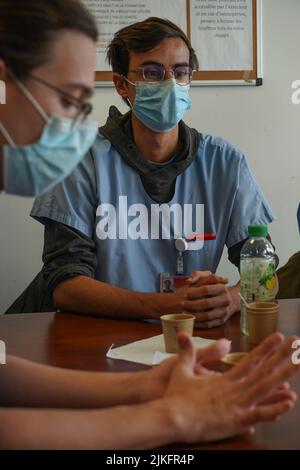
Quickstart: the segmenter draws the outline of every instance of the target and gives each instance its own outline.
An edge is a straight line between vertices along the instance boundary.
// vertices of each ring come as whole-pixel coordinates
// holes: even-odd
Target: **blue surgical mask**
[[[45,121],[44,129],[38,141],[26,146],[16,146],[13,140],[0,121],[0,131],[6,140],[8,144],[3,146],[4,176],[4,188],[7,193],[25,196],[39,196],[47,192],[69,175],[75,168],[94,143],[98,130],[97,121],[84,121],[76,123],[72,120],[55,116],[49,117],[28,90],[19,81],[15,79],[17,85]]]
[[[298,225],[299,233],[300,235],[300,202],[299,204],[297,214]]]
[[[189,96],[189,91],[190,85],[181,85],[177,84],[175,78],[157,84],[153,84],[145,82],[136,82],[136,94],[134,103],[132,110],[139,120],[144,123],[147,127],[155,132],[167,132],[175,128],[184,115],[191,107],[191,100]]]

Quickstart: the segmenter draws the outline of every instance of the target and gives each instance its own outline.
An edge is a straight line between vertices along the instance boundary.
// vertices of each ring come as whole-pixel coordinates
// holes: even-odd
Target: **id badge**
[[[168,273],[161,273],[160,276],[160,293],[172,293],[176,291],[178,289],[186,285],[186,282],[189,277],[190,276],[181,275],[177,275],[173,276]]]

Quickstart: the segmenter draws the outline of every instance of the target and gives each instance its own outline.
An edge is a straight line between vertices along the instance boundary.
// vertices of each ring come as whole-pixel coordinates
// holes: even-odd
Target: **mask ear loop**
[[[128,105],[129,103],[129,105],[131,109],[132,112],[133,110],[133,106],[129,98],[129,97],[126,98]]]
[[[127,79],[124,75],[121,74],[121,77],[127,82],[135,87],[136,87],[136,84]],[[133,106],[129,99],[129,97],[126,97],[127,102],[129,105],[131,109],[132,112],[133,110]]]
[[[16,145],[8,132],[5,128],[1,121],[0,122],[0,131],[8,144],[13,148],[16,148]]]
[[[45,122],[47,124],[49,120],[48,116],[42,107],[38,102],[33,96],[21,82],[10,72],[11,77],[14,81],[16,85],[19,89],[29,101],[36,110],[40,115]]]

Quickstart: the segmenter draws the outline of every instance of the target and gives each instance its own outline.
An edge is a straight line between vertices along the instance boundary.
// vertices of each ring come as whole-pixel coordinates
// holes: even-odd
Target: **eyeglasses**
[[[29,78],[42,84],[43,85],[56,92],[66,99],[68,103],[72,105],[79,110],[78,115],[75,120],[76,122],[80,121],[85,120],[88,115],[92,112],[93,108],[92,104],[87,102],[84,103],[65,91],[36,76],[32,74],[29,74]]]
[[[193,75],[193,71],[192,67],[185,65],[178,65],[167,71],[163,65],[159,64],[147,64],[147,65],[139,67],[135,70],[131,70],[128,72],[135,73],[139,73],[146,82],[153,83],[159,83],[163,81],[167,72],[170,72],[175,79],[176,83],[180,85],[186,85],[190,84]]]

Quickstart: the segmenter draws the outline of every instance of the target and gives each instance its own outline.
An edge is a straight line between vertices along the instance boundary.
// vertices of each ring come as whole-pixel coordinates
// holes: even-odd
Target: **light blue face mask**
[[[98,130],[97,121],[84,121],[76,123],[72,120],[55,116],[49,117],[28,90],[20,82],[15,79],[17,85],[45,121],[45,125],[41,136],[37,142],[26,146],[17,146],[0,121],[0,130],[8,144],[3,147],[4,174],[4,188],[6,193],[26,196],[40,196],[48,191],[60,182],[72,172],[94,143]]]
[[[299,233],[300,235],[300,202],[299,204],[297,214],[298,225]]]
[[[178,85],[173,77],[172,79],[157,84],[153,84],[145,82],[130,83],[136,86],[136,94],[134,104],[132,108],[133,113],[150,129],[156,132],[167,132],[175,128],[184,115],[191,107],[191,100],[189,96],[189,91],[190,85]]]

